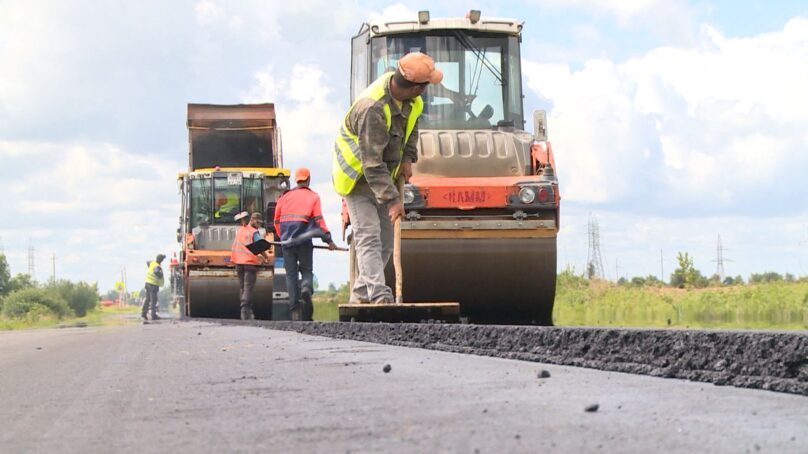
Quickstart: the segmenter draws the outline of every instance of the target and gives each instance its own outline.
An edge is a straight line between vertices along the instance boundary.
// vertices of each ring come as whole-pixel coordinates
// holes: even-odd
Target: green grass
[[[82,325],[87,326],[120,325],[131,323],[131,320],[124,316],[130,314],[137,314],[141,309],[137,306],[127,306],[123,307],[118,307],[96,308],[89,312],[83,317],[67,317],[60,319],[50,315],[45,315],[36,317],[16,319],[10,319],[0,318],[0,330],[12,330],[42,328],[48,328],[60,326]]]
[[[567,273],[559,274],[554,310],[554,323],[559,326],[602,326],[704,328],[743,329],[770,329],[801,330],[808,329],[808,282],[781,282],[695,289],[678,289],[667,287],[640,287],[620,286],[607,282],[591,282]],[[317,292],[314,296],[314,319],[319,320],[337,320],[337,305],[348,300],[348,293],[345,285],[338,289]]]
[[[560,278],[554,308],[554,321],[557,325],[578,326],[690,327],[695,328],[770,329],[808,329],[808,283],[775,283],[685,290],[662,287],[657,288],[649,287],[634,288],[599,282],[583,285],[563,282]]]

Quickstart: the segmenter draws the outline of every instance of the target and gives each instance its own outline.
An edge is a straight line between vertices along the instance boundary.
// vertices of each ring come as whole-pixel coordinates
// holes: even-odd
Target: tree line
[[[638,276],[630,278],[620,277],[616,283],[621,286],[642,287],[657,287],[668,286],[678,288],[699,288],[753,284],[780,282],[802,282],[808,280],[808,277],[797,277],[790,273],[781,274],[771,271],[760,273],[752,273],[746,282],[741,275],[722,277],[715,273],[708,277],[695,267],[691,256],[685,252],[678,252],[677,257],[678,266],[669,277],[669,283],[667,284],[654,275]],[[591,278],[591,272],[587,277]]]
[[[23,319],[31,321],[49,317],[60,319],[66,317],[75,316],[82,317],[97,306],[99,299],[97,284],[91,284],[84,282],[74,282],[67,280],[50,280],[45,283],[36,282],[29,274],[19,273],[12,277],[10,268],[4,254],[0,254],[0,317],[8,319]]]

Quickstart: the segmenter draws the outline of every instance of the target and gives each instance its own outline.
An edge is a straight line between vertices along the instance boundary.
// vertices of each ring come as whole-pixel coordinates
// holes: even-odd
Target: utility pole
[[[52,253],[52,280],[55,285],[56,282],[56,258],[55,253]]]
[[[590,213],[590,218],[588,224],[588,255],[586,269],[588,279],[606,279],[600,248],[600,244],[599,227],[597,219]]]
[[[724,264],[725,261],[733,261],[724,257],[724,249],[722,245],[720,234],[718,234],[717,238],[716,255],[716,259],[712,261],[716,262],[716,269],[715,273],[723,283],[725,277]]]
[[[616,273],[615,282],[619,281],[620,277],[619,272],[620,266],[619,268],[619,263],[617,258],[615,258],[615,269]]]
[[[31,238],[29,236],[28,255],[28,273],[32,280],[36,279],[35,278],[35,249],[32,242]]]
[[[660,249],[660,280],[664,285],[664,268],[663,251],[664,250]]]

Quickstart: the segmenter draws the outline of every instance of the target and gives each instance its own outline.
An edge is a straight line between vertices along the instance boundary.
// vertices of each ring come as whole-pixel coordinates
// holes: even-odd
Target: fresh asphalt
[[[147,325],[0,332],[0,452],[516,452],[777,452],[808,453],[808,397],[757,390],[715,386],[709,384],[318,337],[251,326],[225,326],[197,321],[179,322],[170,320]],[[551,376],[538,378],[544,370]]]

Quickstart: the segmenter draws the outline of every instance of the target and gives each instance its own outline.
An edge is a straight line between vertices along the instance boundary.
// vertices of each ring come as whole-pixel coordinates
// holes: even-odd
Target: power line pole
[[[731,261],[733,260],[724,257],[724,249],[721,240],[720,234],[718,234],[717,238],[716,255],[716,259],[712,261],[716,262],[716,269],[715,273],[720,279],[723,283],[725,277],[724,262],[727,261]]]
[[[664,268],[663,251],[664,250],[660,249],[660,280],[663,284],[664,282]]]
[[[588,246],[587,269],[587,277],[590,279],[605,279],[605,270],[603,264],[600,248],[600,244],[599,227],[597,219],[590,213],[590,217],[588,223]]]
[[[56,282],[56,258],[55,253],[52,253],[52,280],[55,285]]]
[[[35,280],[35,249],[32,242],[31,238],[29,236],[28,255],[28,273],[32,280]]]

